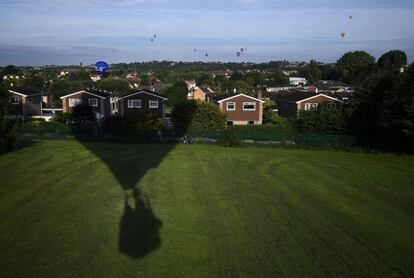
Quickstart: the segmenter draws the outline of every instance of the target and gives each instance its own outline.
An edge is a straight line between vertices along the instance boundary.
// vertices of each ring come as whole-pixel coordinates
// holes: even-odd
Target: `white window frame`
[[[96,107],[98,107],[98,99],[96,98],[88,98],[88,102],[89,106]],[[91,101],[95,101],[95,104],[91,103]]]
[[[78,105],[82,104],[82,99],[74,98],[69,98],[68,102],[69,106],[70,107],[74,107]]]
[[[11,103],[14,104],[20,104],[20,100],[19,96],[13,95],[11,97]]]
[[[157,100],[149,100],[149,108],[154,109],[160,108],[159,107],[159,101]],[[155,103],[157,105],[152,105]]]
[[[128,108],[141,108],[141,99],[128,99]],[[135,106],[134,102],[138,103]]]
[[[226,110],[229,111],[235,111],[236,109],[236,103],[234,102],[227,102],[226,105]],[[229,108],[229,104],[232,104],[233,105],[233,109],[231,109]]]
[[[305,103],[305,105],[304,109],[307,111],[317,110],[318,106],[318,103]]]
[[[327,108],[328,110],[332,110],[336,109],[336,103],[327,103]]]
[[[256,111],[256,102],[243,102],[243,111]],[[245,107],[246,105],[250,105],[253,104],[254,108],[252,109],[246,109]]]

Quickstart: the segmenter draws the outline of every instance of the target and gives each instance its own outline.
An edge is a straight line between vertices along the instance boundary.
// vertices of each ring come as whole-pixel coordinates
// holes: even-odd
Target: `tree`
[[[406,53],[400,50],[391,50],[380,57],[377,62],[378,66],[381,69],[394,70],[399,70],[399,69],[407,64],[407,57]]]
[[[378,142],[384,144],[388,147],[397,148],[414,148],[410,142],[414,142],[414,64],[411,64],[406,72],[401,74],[397,71],[378,71],[372,74],[363,85],[358,88],[353,96],[351,107],[349,109],[349,126],[354,134],[367,136],[373,138]]]
[[[234,83],[234,88],[235,88],[237,93],[251,94],[253,90],[253,87],[249,85],[249,84],[244,81],[240,80],[239,80]]]
[[[343,55],[337,62],[337,69],[338,75],[340,80],[354,85],[360,85],[364,79],[371,74],[371,73],[375,68],[375,58],[369,54],[363,51],[356,51],[354,52],[348,52]]]
[[[192,100],[186,100],[181,102],[174,106],[172,113],[172,119],[174,126],[175,131],[177,135],[183,135],[188,132],[193,131],[215,131],[224,130],[226,123],[226,117],[224,113],[222,113],[217,105],[212,104],[200,101]]]
[[[169,106],[173,106],[182,101],[183,101],[187,99],[188,89],[187,85],[184,81],[180,81],[178,82],[177,82],[172,85],[167,86],[161,89],[161,93],[162,93],[168,98],[167,103]]]
[[[321,79],[322,74],[318,64],[315,60],[311,60],[306,69],[306,77],[309,82],[312,83],[312,84]]]
[[[61,79],[54,82],[49,86],[48,91],[49,93],[57,98],[74,92],[72,85],[72,83],[67,80],[63,79]]]
[[[8,92],[4,85],[0,83],[0,154],[6,152],[14,150],[16,147],[16,137],[14,129],[15,129],[15,123],[7,118],[10,101]]]
[[[295,128],[300,132],[310,133],[327,134],[339,134],[343,133],[345,123],[344,116],[341,110],[328,110],[325,106],[320,106],[317,110],[307,111],[300,111],[297,117],[293,122]]]
[[[6,75],[18,75],[20,74],[20,70],[15,66],[13,65],[9,65],[5,67],[4,67],[2,71],[1,72],[0,77],[2,77]]]
[[[38,71],[31,71],[26,77],[25,79],[21,79],[21,86],[35,90],[42,91],[44,88],[45,83],[44,80]]]
[[[278,70],[273,73],[272,74],[269,79],[268,85],[276,86],[280,86],[289,85],[289,78],[279,70]]]
[[[118,79],[106,78],[95,82],[94,86],[98,89],[111,91],[112,92],[125,92],[130,90],[129,84],[126,80],[122,79]]]

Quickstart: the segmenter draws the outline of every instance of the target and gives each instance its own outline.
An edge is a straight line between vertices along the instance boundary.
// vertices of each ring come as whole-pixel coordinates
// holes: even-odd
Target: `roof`
[[[120,99],[126,98],[134,95],[143,94],[147,94],[160,98],[164,100],[167,100],[167,98],[163,95],[157,92],[152,91],[143,89],[145,90],[140,90],[126,93],[121,95],[119,98]]]
[[[296,103],[319,96],[321,96],[335,100],[340,102],[341,101],[337,99],[323,94],[318,94],[310,92],[300,91],[293,91],[295,92],[282,93],[275,95],[274,99],[277,101],[291,102]]]
[[[13,88],[9,89],[9,92],[19,94],[25,96],[29,96],[42,95],[42,92],[28,88],[18,87],[11,87]]]
[[[209,87],[203,86],[199,88],[206,94],[214,93]]]
[[[231,93],[233,94],[223,94],[213,97],[214,101],[219,102],[219,103],[225,101],[225,100],[234,98],[239,96],[243,96],[260,102],[265,102],[257,98],[240,93],[239,94],[235,93],[237,94]]]
[[[87,89],[89,90],[83,90],[79,91],[60,97],[62,99],[76,94],[83,93],[89,94],[100,98],[104,99],[111,96],[112,94],[109,92],[98,90],[91,90]]]

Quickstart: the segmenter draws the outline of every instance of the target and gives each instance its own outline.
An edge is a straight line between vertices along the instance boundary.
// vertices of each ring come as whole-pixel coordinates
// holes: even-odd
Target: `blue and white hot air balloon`
[[[98,61],[95,65],[95,70],[97,74],[101,77],[102,77],[109,68],[109,66],[106,62],[102,61]]]

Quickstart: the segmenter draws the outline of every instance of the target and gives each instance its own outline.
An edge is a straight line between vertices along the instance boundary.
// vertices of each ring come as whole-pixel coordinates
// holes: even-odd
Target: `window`
[[[236,106],[235,102],[227,102],[227,111],[235,111]]]
[[[69,98],[69,107],[73,107],[81,104],[82,102],[82,100],[80,99]]]
[[[96,98],[89,98],[88,101],[89,105],[93,107],[97,107],[98,105],[98,99]]]
[[[229,126],[233,126],[233,121],[227,121],[227,125]]]
[[[327,103],[327,108],[328,110],[332,110],[336,108],[336,104],[334,103]]]
[[[20,100],[18,96],[14,95],[12,95],[11,98],[11,103],[14,104],[19,104],[20,102]]]
[[[256,103],[254,102],[243,102],[243,110],[246,111],[253,111],[257,109],[255,109],[256,107]]]
[[[255,123],[255,121],[248,121],[248,125],[254,125]]]
[[[316,103],[305,103],[305,110],[309,111],[312,110],[317,110],[318,106],[318,104]]]
[[[141,108],[141,100],[137,99],[128,99],[128,108]]]
[[[149,100],[149,108],[158,108],[159,107],[158,104],[158,100]]]

